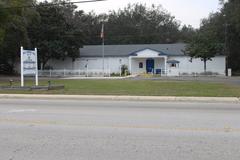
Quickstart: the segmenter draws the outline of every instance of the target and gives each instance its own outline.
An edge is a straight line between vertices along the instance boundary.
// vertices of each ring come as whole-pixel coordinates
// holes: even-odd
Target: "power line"
[[[41,6],[46,7],[59,5],[72,4],[88,3],[99,2],[104,1],[108,1],[106,0],[85,0],[83,1],[66,2],[54,3],[50,3],[44,4],[42,2]],[[26,8],[34,8],[37,6],[33,5],[28,5],[24,6],[10,7],[6,7],[0,8],[1,9],[11,9]]]

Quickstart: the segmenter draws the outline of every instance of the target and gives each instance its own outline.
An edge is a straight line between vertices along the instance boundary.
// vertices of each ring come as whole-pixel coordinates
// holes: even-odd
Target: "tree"
[[[6,24],[9,17],[9,15],[8,10],[4,9],[2,9],[6,7],[6,5],[2,0],[0,3],[0,46],[3,41],[5,34]]]
[[[83,35],[83,42],[84,44],[93,45],[97,45],[102,43],[102,41],[100,37],[100,35],[102,23],[103,19],[105,22],[107,18],[108,20],[108,16],[107,14],[103,14],[97,15],[93,12],[85,13],[84,12],[80,10],[81,11],[76,11],[75,14],[74,21],[76,26],[81,29],[84,34]],[[107,29],[105,33],[108,32]],[[106,23],[108,23],[107,21]]]
[[[37,46],[39,50],[39,60],[43,69],[44,69],[47,63],[51,59],[60,59],[64,60],[67,57],[71,57],[73,61],[79,56],[79,49],[82,44],[82,31],[74,24],[75,15],[74,11],[77,7],[71,4],[63,3],[65,1],[54,1],[53,3],[59,3],[59,5],[49,5],[52,3],[45,2],[39,4],[36,9],[40,16],[40,20],[35,22],[32,26],[28,29],[31,40],[33,46]]]
[[[228,1],[229,2],[223,3],[223,7],[221,11],[222,13],[225,17],[223,22],[224,22],[226,29],[225,27],[226,39],[226,51],[228,58],[228,67],[232,68],[234,72],[240,72],[240,64],[239,66],[240,60],[240,1],[238,0],[228,0]]]
[[[183,25],[183,26],[180,31],[180,35],[179,39],[180,37],[179,41],[186,43],[189,43],[195,35],[196,33],[196,29],[195,29],[190,25],[186,26],[188,25]]]
[[[193,58],[201,58],[201,59],[204,63],[204,70],[206,73],[207,68],[206,64],[208,60],[212,60],[210,59],[216,56],[214,55],[220,54],[218,55],[224,54],[223,50],[224,46],[224,38],[221,38],[224,34],[219,33],[217,27],[223,28],[224,26],[219,24],[221,24],[221,19],[222,17],[220,13],[210,14],[209,18],[203,20],[200,28],[187,46],[186,51],[187,54]]]
[[[219,12],[213,13],[207,18],[202,21],[201,27],[198,33],[189,45],[188,50],[192,52],[192,56],[194,56],[203,53],[196,53],[197,48],[201,51],[207,50],[209,53],[213,47],[212,53],[225,54],[227,58],[227,67],[232,68],[234,72],[240,72],[240,51],[239,53],[240,47],[240,0],[227,0],[229,1],[219,0],[222,7]],[[202,46],[203,48],[199,47]]]
[[[20,46],[25,46],[23,47],[28,48],[30,46],[30,42],[27,31],[27,26],[31,24],[32,20],[36,17],[37,14],[33,8],[23,8],[20,6],[31,5],[35,4],[35,0],[14,0],[10,1],[4,0],[2,2],[3,9],[0,10],[1,15],[7,15],[5,22],[3,19],[4,23],[0,25],[2,35],[1,33],[2,42],[0,45],[0,60],[1,66],[10,66],[10,69],[11,68],[9,72],[13,72],[14,66],[20,54],[19,55],[20,50]]]
[[[81,15],[81,18],[78,19],[79,24],[82,24],[84,33],[86,33],[86,44],[101,44],[100,31],[101,33],[101,24],[104,19],[105,23],[105,44],[131,44],[168,43],[174,43],[180,41],[180,22],[176,20],[174,16],[171,15],[160,6],[154,6],[148,7],[145,5],[136,3],[138,4],[130,4],[126,7],[117,11],[111,11],[107,14],[103,14],[97,15],[93,12],[86,14]]]
[[[134,5],[129,4],[125,9],[116,11],[118,12],[112,11],[108,16],[108,21],[106,24],[106,44],[142,44],[147,43],[145,44],[154,43],[173,43],[178,41],[179,31],[180,24],[175,18],[168,13],[160,6],[153,6],[149,8],[142,4],[132,4]]]
[[[216,54],[218,54],[222,52],[222,46],[224,45],[215,42],[209,39],[208,38],[205,33],[198,32],[191,42],[187,45],[186,52],[187,54],[193,58],[201,58],[201,59],[204,63],[204,72],[206,72],[207,68],[206,64],[208,60],[211,60],[211,58],[215,57]]]

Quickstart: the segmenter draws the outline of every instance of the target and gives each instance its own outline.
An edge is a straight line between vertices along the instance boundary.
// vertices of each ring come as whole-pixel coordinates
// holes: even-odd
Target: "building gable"
[[[134,52],[129,55],[130,56],[141,57],[143,58],[150,57],[152,58],[162,56],[166,56],[166,54],[164,52],[156,50],[149,48],[144,48],[146,49],[142,49]]]

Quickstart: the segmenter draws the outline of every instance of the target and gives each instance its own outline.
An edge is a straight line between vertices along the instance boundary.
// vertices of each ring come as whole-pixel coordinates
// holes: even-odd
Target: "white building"
[[[53,69],[87,70],[105,70],[109,70],[113,73],[119,73],[122,65],[126,65],[128,69],[131,74],[137,74],[148,73],[161,74],[169,76],[178,76],[182,74],[200,74],[204,72],[204,65],[202,59],[194,59],[184,54],[183,50],[184,51],[186,44],[178,43],[180,44],[155,44],[133,45],[105,45],[104,50],[105,48],[104,60],[103,58],[102,49],[102,45],[91,45],[85,46],[80,49],[80,57],[73,62],[69,59],[62,61],[53,60],[48,63]],[[207,71],[213,73],[221,75],[225,75],[226,61],[226,56],[219,55],[215,57],[210,61],[207,61]]]

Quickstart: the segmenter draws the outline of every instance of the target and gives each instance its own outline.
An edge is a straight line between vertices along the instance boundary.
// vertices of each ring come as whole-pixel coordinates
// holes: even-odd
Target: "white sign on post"
[[[33,50],[24,50],[22,46],[21,49],[21,85],[23,88],[24,84],[24,75],[35,75],[36,86],[38,86],[38,70],[37,55],[37,51],[36,47],[35,50],[31,51]]]

